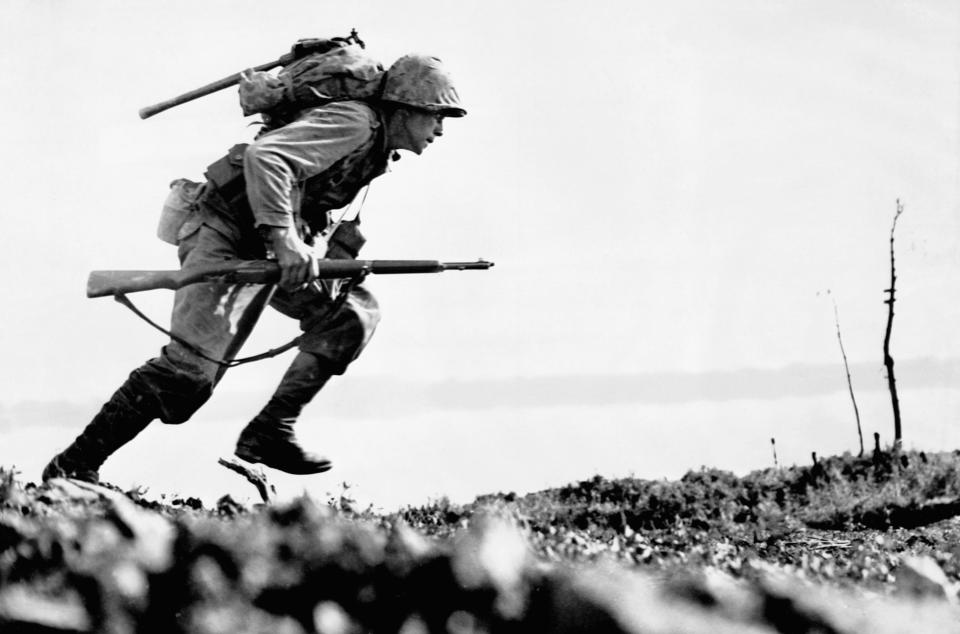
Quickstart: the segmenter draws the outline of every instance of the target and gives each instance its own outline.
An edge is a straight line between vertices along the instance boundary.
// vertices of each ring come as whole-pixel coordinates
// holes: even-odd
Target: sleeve
[[[248,197],[256,226],[293,227],[295,191],[303,181],[322,172],[366,142],[373,133],[374,121],[366,108],[360,104],[339,102],[313,109],[292,123],[264,135],[249,145],[244,156],[244,172]]]

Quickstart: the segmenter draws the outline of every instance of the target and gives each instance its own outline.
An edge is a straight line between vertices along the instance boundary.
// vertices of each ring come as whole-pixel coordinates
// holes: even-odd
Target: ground
[[[611,480],[600,477],[532,494],[495,493],[461,506],[442,501],[387,514],[360,508],[345,493],[337,499],[245,507],[224,496],[214,508],[204,508],[197,499],[147,500],[139,493],[62,480],[40,485],[21,482],[13,471],[0,471],[0,622],[27,631],[141,631],[152,628],[174,632],[281,631],[299,632],[702,631],[945,631],[942,623],[960,623],[956,604],[960,577],[960,454],[876,451],[869,455],[827,457],[807,466],[761,470],[742,477],[712,469],[693,470],[677,481]],[[649,622],[660,610],[669,610],[666,630]],[[677,614],[704,621],[677,627]]]
[[[688,472],[680,481],[609,480],[599,477],[557,489],[521,496],[510,493],[484,496],[471,505],[457,506],[444,503],[401,511],[400,517],[426,534],[447,536],[478,510],[496,506],[507,510],[524,528],[537,553],[544,559],[579,562],[610,558],[641,569],[668,569],[683,566],[713,566],[736,576],[750,575],[751,563],[763,562],[788,568],[817,581],[884,592],[893,590],[893,572],[905,556],[930,556],[955,581],[960,578],[960,522],[952,518],[960,513],[960,452],[935,454],[878,452],[874,455],[829,457],[809,466],[758,471],[741,478],[712,468]]]

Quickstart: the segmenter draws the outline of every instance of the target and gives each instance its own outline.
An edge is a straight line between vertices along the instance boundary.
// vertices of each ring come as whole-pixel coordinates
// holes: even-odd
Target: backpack
[[[365,53],[363,43],[357,39],[345,38],[300,40],[293,48],[290,56],[292,60],[275,76],[263,71],[244,71],[239,82],[240,103],[244,116],[261,114],[269,128],[293,120],[301,110],[336,101],[370,99],[379,95],[385,71],[382,64]]]

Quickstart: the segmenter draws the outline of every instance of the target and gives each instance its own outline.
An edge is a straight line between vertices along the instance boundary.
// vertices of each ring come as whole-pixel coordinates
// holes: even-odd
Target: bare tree
[[[859,441],[859,456],[863,456],[864,452],[864,446],[860,416],[852,385],[851,376],[847,356],[843,345],[839,320],[837,304],[829,289],[827,293],[831,295],[833,303],[837,336],[843,360],[848,387],[854,410]]]
[[[896,204],[896,211],[890,233],[890,270],[891,276],[890,287],[884,291],[890,296],[884,302],[888,307],[888,317],[883,347],[884,357],[884,364],[886,369],[888,386],[891,395],[894,420],[894,449],[899,450],[902,443],[902,430],[899,404],[894,373],[894,361],[890,353],[890,343],[894,312],[896,275],[894,249],[894,233],[898,219],[903,211],[903,206],[898,198]]]

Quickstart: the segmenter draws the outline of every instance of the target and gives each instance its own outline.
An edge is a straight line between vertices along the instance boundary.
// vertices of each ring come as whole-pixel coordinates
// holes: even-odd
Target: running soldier
[[[411,54],[398,59],[386,72],[377,99],[335,101],[297,111],[290,119],[271,121],[251,144],[237,146],[206,170],[206,182],[199,186],[193,212],[176,233],[182,268],[227,260],[275,257],[282,271],[279,285],[204,283],[176,290],[172,314],[171,341],[153,358],[134,371],[75,440],[46,465],[42,480],[64,476],[97,483],[103,462],[156,419],[171,425],[186,422],[209,398],[267,304],[300,322],[298,352],[266,406],[242,429],[234,451],[237,458],[295,474],[315,474],[331,469],[330,460],[301,448],[294,435],[294,424],[303,408],[332,376],[342,374],[368,343],[379,320],[378,304],[362,284],[349,287],[339,296],[331,285],[316,279],[318,258],[355,258],[364,241],[355,222],[334,223],[331,212],[350,204],[371,180],[384,173],[399,149],[419,154],[443,132],[444,118],[466,115],[449,75],[438,58]]]

